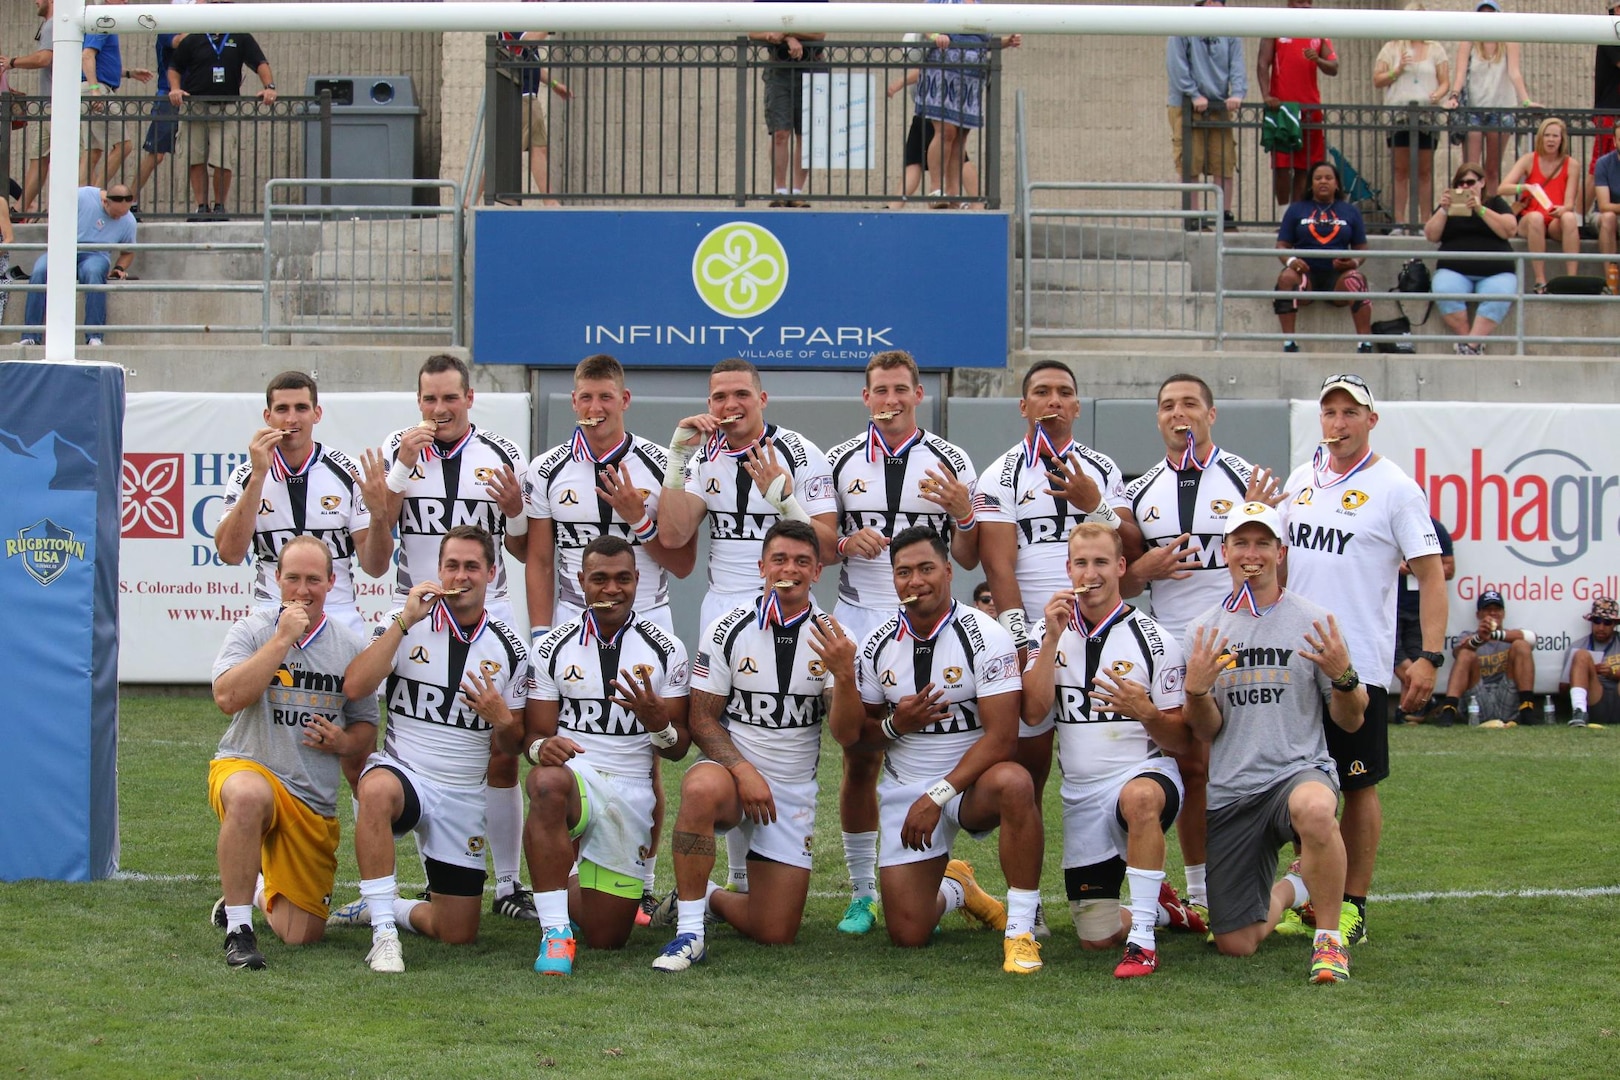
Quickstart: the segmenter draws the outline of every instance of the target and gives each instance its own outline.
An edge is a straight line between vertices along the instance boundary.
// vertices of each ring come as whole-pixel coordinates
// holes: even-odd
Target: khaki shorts
[[[267,910],[273,908],[277,898],[284,896],[297,907],[323,919],[328,915],[337,862],[336,853],[339,841],[338,819],[323,817],[288,792],[275,775],[254,760],[226,758],[210,761],[208,780],[209,804],[223,821],[222,788],[228,777],[241,772],[254,772],[266,778],[273,791],[273,814],[270,827],[262,839],[261,861]]]
[[[523,100],[521,144],[525,149],[544,148],[548,147],[548,105],[545,94],[549,92],[549,87],[542,85],[535,95],[526,95]]]
[[[181,124],[181,131],[186,137],[188,165],[208,165],[227,171],[234,170],[238,153],[238,122],[235,117],[226,117],[226,104],[219,102],[190,102],[185,105],[185,113],[194,119]]]
[[[1192,130],[1192,161],[1190,167],[1183,169],[1183,112],[1180,106],[1167,107],[1172,139],[1172,145],[1177,175],[1230,177],[1234,175],[1236,162],[1235,133],[1232,128],[1209,129],[1195,126]],[[1226,111],[1211,107],[1202,117],[1210,121],[1225,122],[1231,119]]]

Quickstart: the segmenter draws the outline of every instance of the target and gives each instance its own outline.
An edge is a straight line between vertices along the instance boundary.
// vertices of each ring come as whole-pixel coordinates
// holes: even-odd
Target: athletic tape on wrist
[[[396,460],[390,468],[385,481],[389,490],[395,493],[403,493],[407,488],[412,468],[400,460]]]
[[[942,778],[929,788],[926,792],[927,796],[938,806],[942,807],[958,794],[957,789],[946,779]]]
[[[667,726],[662,729],[648,732],[651,742],[656,748],[665,749],[675,746],[680,738],[672,726]]]

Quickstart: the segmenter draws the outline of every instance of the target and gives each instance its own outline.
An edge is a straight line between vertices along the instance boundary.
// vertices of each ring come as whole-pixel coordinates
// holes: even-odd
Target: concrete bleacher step
[[[1178,221],[1163,218],[1161,224],[1135,226],[1116,224],[1111,219],[1094,219],[1081,222],[1059,222],[1037,219],[1032,226],[1028,249],[1032,258],[1081,258],[1112,259],[1118,257],[1176,260],[1200,257],[1206,248],[1213,252],[1213,240],[1211,234],[1186,232]],[[1015,253],[1023,254],[1023,229],[1015,229]],[[1129,211],[1121,211],[1122,217],[1129,217]]]
[[[1133,258],[1126,260],[1105,260],[1095,259],[1061,260],[1037,259],[1030,261],[1029,280],[1025,282],[1023,263],[1017,263],[1013,269],[1017,288],[1029,287],[1042,291],[1107,291],[1181,295],[1193,288],[1193,268],[1186,261]]]

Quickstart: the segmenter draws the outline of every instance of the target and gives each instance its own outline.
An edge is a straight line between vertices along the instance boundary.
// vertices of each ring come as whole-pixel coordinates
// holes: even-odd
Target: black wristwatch
[[[1334,690],[1347,693],[1355,691],[1360,685],[1359,675],[1353,666],[1350,666],[1338,677],[1331,680],[1331,684]]]
[[[1422,651],[1418,654],[1418,658],[1426,660],[1437,670],[1441,668],[1445,661],[1445,654],[1441,652]]]

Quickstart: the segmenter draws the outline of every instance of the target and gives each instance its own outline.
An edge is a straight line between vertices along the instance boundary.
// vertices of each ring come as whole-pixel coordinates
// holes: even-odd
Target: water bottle
[[[1470,695],[1467,705],[1467,717],[1469,726],[1478,726],[1481,721],[1481,712],[1479,703],[1476,697]]]
[[[1543,710],[1543,724],[1549,726],[1555,724],[1555,709],[1553,697],[1550,693],[1546,698]]]

